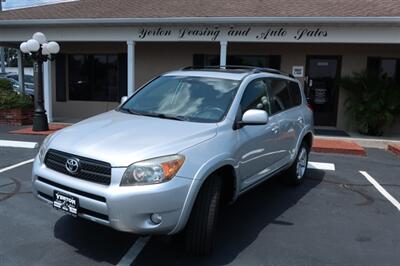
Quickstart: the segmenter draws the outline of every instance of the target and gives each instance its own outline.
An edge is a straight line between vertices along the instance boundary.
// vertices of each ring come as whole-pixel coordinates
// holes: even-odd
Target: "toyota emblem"
[[[69,173],[74,174],[75,174],[79,171],[80,167],[80,163],[79,159],[75,158],[69,158],[66,162],[65,167]]]

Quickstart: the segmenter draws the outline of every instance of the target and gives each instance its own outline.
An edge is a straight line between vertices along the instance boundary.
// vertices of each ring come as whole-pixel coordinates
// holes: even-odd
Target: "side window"
[[[288,81],[284,79],[281,79],[273,78],[268,80],[269,82],[269,93],[270,97],[271,107],[272,114],[288,109],[292,107],[292,104],[289,92],[288,85]]]
[[[289,88],[292,101],[294,107],[295,106],[301,105],[302,101],[301,90],[298,84],[298,83],[291,81],[289,83]]]
[[[267,92],[267,82],[263,79],[256,79],[249,83],[245,90],[245,91],[242,97],[240,105],[242,114],[250,109],[258,109],[265,110],[269,114],[271,114],[271,109]]]

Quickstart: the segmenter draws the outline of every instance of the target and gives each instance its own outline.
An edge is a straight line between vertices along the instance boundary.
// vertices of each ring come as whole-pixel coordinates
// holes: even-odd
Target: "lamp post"
[[[34,61],[34,80],[35,82],[34,101],[35,111],[34,109],[33,131],[45,131],[49,129],[48,122],[46,114],[46,110],[44,109],[43,88],[43,62],[54,59],[51,56],[56,54],[60,51],[60,47],[58,43],[53,41],[51,42],[47,42],[46,37],[42,32],[36,32],[31,39],[25,42],[21,43],[20,48],[22,52],[27,54],[31,54]]]

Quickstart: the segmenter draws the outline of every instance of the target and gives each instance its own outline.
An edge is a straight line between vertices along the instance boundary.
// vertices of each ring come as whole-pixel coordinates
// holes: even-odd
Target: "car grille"
[[[49,168],[58,172],[81,179],[102,184],[109,185],[111,180],[111,165],[108,163],[79,156],[51,149],[47,153],[45,157],[45,165]],[[68,171],[65,166],[66,162],[69,158],[75,158],[79,159],[80,163],[80,169],[77,174],[72,174]]]

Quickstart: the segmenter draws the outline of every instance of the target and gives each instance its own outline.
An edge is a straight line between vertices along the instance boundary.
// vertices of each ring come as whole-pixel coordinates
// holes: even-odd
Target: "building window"
[[[277,69],[280,69],[280,65],[281,57],[278,55],[227,55],[227,65],[237,65],[250,66],[265,67]],[[194,54],[193,59],[193,66],[218,66],[220,63],[220,59],[219,55]]]
[[[69,95],[69,100],[92,101],[119,101],[119,87],[120,83],[119,76],[119,58],[117,54],[95,54],[91,55],[83,54],[75,54],[73,55],[69,55],[68,60],[68,73]]]
[[[376,74],[381,76],[385,76],[389,78],[395,79],[396,81],[400,81],[400,59],[392,58],[370,57],[368,57],[367,65],[367,69],[369,73],[371,73]]]

